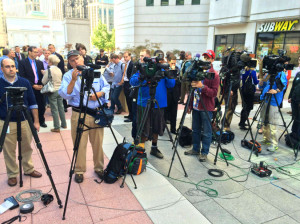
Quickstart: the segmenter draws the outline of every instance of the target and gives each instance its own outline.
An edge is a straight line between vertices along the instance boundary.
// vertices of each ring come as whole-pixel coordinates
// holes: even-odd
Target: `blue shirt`
[[[242,74],[242,87],[243,89],[246,80],[249,75],[250,75],[249,79],[252,79],[253,84],[256,85],[260,82],[257,80],[256,71],[252,70],[247,70],[249,71],[244,71],[246,72]]]
[[[28,80],[24,78],[20,77],[16,75],[16,77],[13,83],[8,82],[4,76],[0,77],[0,98],[4,95],[6,91],[5,87],[26,87],[27,89],[24,93],[24,98],[23,96],[24,101],[24,105],[28,107],[28,109],[37,109],[38,107],[32,88]],[[7,109],[12,105],[11,101],[10,96],[6,96],[3,101],[0,105],[0,119],[4,121],[7,115]],[[11,117],[10,122],[16,122],[17,120],[15,111],[13,111]],[[21,116],[21,121],[25,120],[24,116]]]
[[[167,88],[173,88],[175,85],[175,79],[172,79],[164,78],[159,81],[157,86],[156,88],[156,92],[155,99],[157,100],[160,107],[161,108],[167,107]],[[149,88],[148,86],[144,86],[139,88],[137,103],[139,105],[143,107],[146,107],[147,102],[150,97]],[[139,79],[139,75],[140,75],[139,71],[133,75],[130,80],[130,85],[134,86],[138,86],[141,84],[146,84],[146,81],[141,82]],[[157,105],[155,105],[155,108],[157,108]]]
[[[109,75],[109,73],[113,73],[114,71],[115,64],[111,62],[108,67],[106,67],[104,72],[103,75],[105,78],[107,82],[113,82],[114,77]]]
[[[33,60],[28,57],[30,64],[31,65],[32,65],[32,61],[33,61],[35,68],[36,72],[37,80],[39,80],[37,67],[36,64],[36,60]]]
[[[114,74],[112,85],[112,88],[120,86],[117,84],[120,82],[121,82],[123,75],[125,66],[121,60],[118,64],[115,64],[113,72]]]
[[[284,72],[279,72],[276,77],[275,79],[281,78],[280,79],[281,81],[284,86],[284,87],[280,92],[276,94],[272,94],[272,96],[270,105],[275,106],[277,106],[277,104],[274,95],[276,95],[276,98],[278,102],[278,107],[281,103],[283,99],[284,91],[286,88],[287,84],[287,80],[286,76]],[[269,79],[266,85],[263,90],[261,95],[260,98],[262,100],[265,98],[265,94],[270,90],[270,82]],[[276,81],[274,81],[274,84],[272,88],[276,90],[278,88],[276,84]]]
[[[73,91],[71,94],[67,94],[67,89],[70,82],[71,82],[73,69],[68,71],[68,72],[64,74],[61,86],[58,92],[60,96],[61,96],[65,99],[68,100],[68,104],[72,106],[79,107],[80,99],[80,95],[81,81],[82,77],[78,75],[74,86]],[[102,105],[108,102],[110,87],[109,85],[103,76],[100,76],[100,78],[95,78],[92,86],[94,87],[96,92],[100,92],[101,91],[105,93],[104,97],[99,98],[99,99]],[[98,101],[94,101],[90,100],[88,102],[88,108],[93,109],[94,109],[100,106],[99,105]],[[85,92],[84,97],[83,104],[85,107],[87,100],[87,92]]]

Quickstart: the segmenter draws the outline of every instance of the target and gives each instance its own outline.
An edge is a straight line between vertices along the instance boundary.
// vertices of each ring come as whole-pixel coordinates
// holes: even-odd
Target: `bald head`
[[[15,77],[16,75],[16,70],[15,63],[12,59],[8,58],[1,60],[1,69],[4,75],[7,79],[11,79]]]

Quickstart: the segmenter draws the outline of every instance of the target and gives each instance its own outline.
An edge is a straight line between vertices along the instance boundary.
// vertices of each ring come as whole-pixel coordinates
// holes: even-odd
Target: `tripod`
[[[280,108],[277,98],[275,94],[267,93],[266,92],[265,98],[261,103],[253,118],[251,125],[250,124],[249,129],[246,133],[244,137],[244,139],[245,139],[251,129],[253,124],[257,119],[258,113],[259,115],[266,104],[266,108],[264,111],[264,115],[262,116],[260,118],[257,125],[257,131],[253,143],[250,155],[248,161],[250,162],[254,150],[255,144],[258,134],[258,130],[262,127],[262,123],[265,125],[266,125],[270,124],[269,119],[269,113],[272,97],[273,95],[281,118],[286,131],[287,131],[288,134],[288,127],[287,127]],[[269,80],[270,89],[272,91],[275,80],[275,76],[273,75],[272,74]],[[262,117],[264,118],[264,122],[263,122],[262,122]],[[296,158],[296,153],[294,150],[295,156],[295,160]],[[290,138],[289,134],[288,137]]]
[[[0,138],[0,153],[3,147],[10,120],[13,112],[17,113],[16,114],[17,120],[17,131],[18,153],[19,166],[20,180],[20,187],[23,187],[22,170],[22,150],[21,143],[22,139],[21,126],[21,115],[23,115],[28,122],[30,129],[37,147],[38,148],[44,165],[48,176],[55,194],[59,208],[62,208],[62,203],[60,199],[55,185],[48,165],[44,154],[42,148],[42,146],[35,128],[30,114],[27,108],[24,104],[23,95],[24,97],[24,91],[28,89],[24,87],[19,88],[13,87],[9,87],[7,93],[2,96],[3,99],[8,95],[10,96],[12,101],[12,106],[8,107],[7,115],[5,120]],[[10,91],[12,88],[16,90],[21,88],[21,91],[16,94]],[[2,98],[0,102],[2,103]]]
[[[149,87],[150,99],[148,99],[145,109],[145,110],[142,116],[141,122],[138,128],[137,134],[135,140],[135,145],[138,145],[140,142],[141,136],[145,125],[148,118],[150,112],[150,130],[149,137],[150,141],[152,137],[152,130],[153,112],[152,114],[156,104],[159,114],[160,118],[162,116],[161,111],[158,103],[156,99],[155,100],[156,88],[159,82],[155,82],[153,83],[148,83]],[[188,176],[186,172],[183,164],[179,154],[177,150],[177,147],[174,148],[175,142],[174,142],[168,127],[164,122],[164,126],[166,129],[171,142],[172,142],[174,151],[170,168],[171,169],[173,161],[174,161],[175,153],[176,153],[186,177]],[[170,173],[170,169],[168,175],[169,178]],[[177,146],[178,144],[178,140],[176,144]],[[177,139],[177,134],[176,137]]]
[[[66,197],[65,205],[62,219],[65,220],[65,216],[67,207],[71,184],[73,175],[75,170],[76,160],[77,162],[78,151],[83,131],[87,131],[91,129],[95,129],[96,128],[91,128],[86,125],[85,124],[85,120],[87,112],[89,97],[86,100],[86,104],[84,107],[83,103],[85,92],[87,92],[87,96],[91,95],[91,89],[95,96],[101,110],[107,119],[104,109],[96,93],[96,90],[92,86],[94,78],[94,74],[91,74],[94,71],[89,71],[87,72],[91,72],[90,74],[82,75],[80,91],[80,99],[79,108],[80,108],[78,121],[75,141],[73,149],[73,154],[70,168],[69,177],[69,182]],[[109,127],[116,142],[118,145],[118,142],[110,124],[108,124],[108,128]],[[88,128],[84,130],[84,127]],[[99,128],[104,128],[102,127],[96,127]],[[81,116],[83,113],[83,117]]]

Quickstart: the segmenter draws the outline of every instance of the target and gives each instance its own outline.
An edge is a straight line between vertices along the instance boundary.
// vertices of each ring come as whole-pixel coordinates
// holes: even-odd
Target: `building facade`
[[[187,0],[183,1],[173,0],[115,0],[115,19],[116,41],[116,48],[123,49],[127,47],[143,45],[145,44],[145,40],[149,40],[152,43],[159,43],[162,50],[166,51],[178,49],[179,50],[189,50],[193,53],[203,52],[206,49],[208,33],[209,5],[209,0]]]
[[[6,19],[5,14],[3,8],[2,0],[0,0],[0,48],[3,48],[7,46],[8,45],[7,28],[6,23]]]
[[[193,51],[192,53],[204,52],[207,49],[213,49],[216,53],[217,60],[221,59],[223,51],[230,47],[232,47],[238,50],[245,49],[256,54],[256,58],[268,54],[277,54],[278,49],[284,49],[291,58],[293,63],[296,63],[297,58],[300,54],[300,0],[294,0],[287,1],[277,0],[206,0],[126,0],[117,0],[115,3],[115,10],[119,13],[115,13],[116,40],[116,46],[122,49],[128,46],[134,46],[143,45],[147,39],[155,43],[161,43],[161,49],[165,51],[176,49]]]

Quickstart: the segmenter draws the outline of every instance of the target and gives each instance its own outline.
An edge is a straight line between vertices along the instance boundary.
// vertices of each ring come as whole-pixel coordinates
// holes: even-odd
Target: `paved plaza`
[[[149,161],[147,170],[141,175],[134,177],[138,187],[136,190],[129,175],[124,188],[120,188],[121,180],[111,185],[103,183],[99,185],[94,180],[96,176],[93,171],[92,150],[88,144],[87,157],[87,171],[84,176],[84,182],[78,185],[73,179],[65,222],[62,219],[63,208],[59,210],[56,199],[47,207],[43,208],[42,202],[35,202],[34,214],[27,215],[26,223],[73,223],[144,223],[250,223],[300,223],[300,208],[299,204],[300,188],[299,174],[300,166],[299,162],[295,163],[293,151],[285,146],[283,137],[281,140],[279,150],[272,154],[264,149],[258,157],[252,155],[252,162],[266,161],[271,167],[278,167],[283,165],[292,164],[284,168],[290,172],[289,177],[272,169],[274,177],[279,178],[278,180],[270,180],[273,178],[260,178],[248,172],[251,164],[247,161],[251,152],[239,146],[245,132],[239,130],[237,125],[239,118],[235,117],[233,121],[232,128],[236,135],[233,143],[223,145],[226,149],[230,150],[235,159],[228,165],[218,157],[217,165],[213,164],[216,146],[212,145],[207,163],[200,163],[196,157],[184,156],[184,148],[178,147],[178,152],[188,175],[186,178],[176,155],[169,179],[167,176],[173,155],[171,143],[167,141],[159,141],[158,146],[166,158],[160,160],[150,155],[150,143],[146,143],[146,147]],[[45,155],[60,197],[64,204],[67,190],[73,145],[69,128],[71,111],[67,112],[68,129],[57,133],[51,133],[52,119],[49,108],[45,115],[47,119],[48,128],[42,129],[39,134]],[[34,144],[32,144],[34,149],[33,160],[36,169],[44,174],[40,180],[24,176],[24,185],[21,189],[19,185],[12,187],[8,187],[3,152],[0,156],[0,200],[19,193],[24,190],[33,189],[41,190],[45,193],[51,190],[51,185],[43,167],[39,153]],[[120,143],[124,137],[131,142],[131,123],[123,123],[123,115],[116,116],[112,127]],[[106,166],[112,154],[116,144],[109,129],[105,129],[104,145],[105,161]],[[209,176],[206,171],[211,168],[221,169],[226,172],[224,176],[219,178]],[[0,215],[1,222],[18,215],[18,208]],[[285,101],[283,110],[285,119],[288,123],[291,117],[287,113],[289,105]],[[187,115],[185,126],[191,126],[191,115]],[[178,125],[183,109],[181,105],[178,116]],[[283,129],[280,125],[277,131],[280,135]],[[256,105],[250,116],[250,118],[258,107]],[[160,139],[167,140],[166,134]],[[240,111],[239,105],[236,112]],[[263,136],[259,135],[258,140]],[[288,191],[296,195],[291,195]]]

